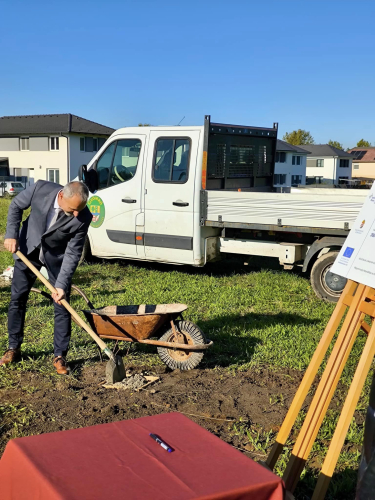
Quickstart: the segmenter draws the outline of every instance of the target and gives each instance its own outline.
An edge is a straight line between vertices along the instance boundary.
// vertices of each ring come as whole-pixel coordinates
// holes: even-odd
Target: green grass
[[[224,367],[234,373],[251,368],[257,370],[264,366],[275,370],[289,368],[304,371],[308,365],[334,306],[317,300],[307,279],[299,275],[280,271],[230,264],[212,264],[203,269],[122,262],[99,262],[79,267],[73,282],[85,291],[95,306],[149,303],[153,304],[176,302],[186,303],[189,307],[184,317],[196,323],[214,343],[200,366],[208,368]],[[26,321],[24,353],[31,358],[13,369],[0,371],[0,388],[11,386],[17,371],[33,369],[52,377],[50,362],[52,351],[53,312],[47,300],[33,293],[30,298]],[[364,425],[358,425],[353,421],[327,498],[349,498],[355,484]],[[246,437],[253,449],[266,454],[275,437],[274,432],[265,432],[261,427],[255,428],[247,422],[237,422],[230,432]],[[322,463],[341,408],[333,408],[328,413],[313,449],[315,463]],[[89,337],[74,325],[69,358],[90,363],[97,350]],[[133,363],[153,365],[162,363],[151,346],[131,344],[129,355]],[[366,338],[361,332],[342,376],[342,390],[349,386]],[[6,322],[10,288],[4,286],[0,291],[0,352],[7,347]],[[317,469],[307,465],[299,495],[303,496],[316,481]],[[370,381],[369,375],[358,408],[359,415],[364,416],[367,405]],[[9,201],[0,199],[0,234],[5,232],[4,222]],[[291,446],[290,442],[277,464],[277,473],[282,474]],[[8,253],[0,252],[1,269],[13,261]],[[33,416],[22,410],[26,416],[16,420],[21,430]],[[13,408],[0,406],[0,413],[20,412],[18,403],[14,402]],[[74,295],[72,299],[73,307],[82,309],[84,304],[81,298]],[[269,404],[284,404],[282,395]],[[343,401],[345,393],[338,398]]]

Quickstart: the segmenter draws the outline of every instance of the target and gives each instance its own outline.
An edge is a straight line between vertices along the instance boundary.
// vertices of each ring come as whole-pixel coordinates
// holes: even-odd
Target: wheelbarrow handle
[[[70,305],[64,298],[59,302],[67,309],[74,319],[78,325],[86,331],[106,354],[112,359],[114,358],[113,353],[94,331],[85,323],[74,309]],[[23,254],[19,251],[17,251],[16,254],[24,263],[38,278],[52,293],[56,293],[56,290],[53,286]]]
[[[82,290],[75,285],[72,284],[72,289],[76,291],[85,301],[90,308],[90,309],[94,309],[94,306],[83,290]]]
[[[76,291],[85,301],[90,308],[91,309],[95,309],[94,306],[87,296],[80,288],[73,284],[71,286],[72,290]],[[52,296],[50,295],[46,292],[37,288],[33,287],[32,286],[31,291],[32,291],[40,294],[51,301],[53,301]]]

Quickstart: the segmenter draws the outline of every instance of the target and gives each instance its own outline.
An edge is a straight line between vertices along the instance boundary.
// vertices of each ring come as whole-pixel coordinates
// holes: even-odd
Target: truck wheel
[[[194,368],[199,364],[203,357],[203,352],[195,351],[186,351],[175,349],[171,349],[164,347],[158,347],[157,350],[161,359],[167,366],[173,370],[177,369],[184,370],[190,370]],[[194,323],[187,321],[175,321],[175,328],[180,338],[177,340],[171,327],[160,337],[160,341],[183,343],[183,344],[194,345],[205,344],[206,340],[203,333]]]
[[[328,302],[337,302],[347,282],[347,279],[338,275],[331,273],[330,269],[334,262],[339,252],[337,251],[332,251],[325,254],[318,259],[317,259],[312,268],[310,278],[311,284],[314,291],[318,298],[322,299]]]
[[[79,261],[79,265],[83,264],[83,263],[92,261],[92,257],[90,243],[88,236],[86,236],[81,257]]]

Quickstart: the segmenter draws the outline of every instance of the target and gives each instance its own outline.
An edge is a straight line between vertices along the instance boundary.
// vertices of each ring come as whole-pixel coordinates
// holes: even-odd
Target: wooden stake
[[[319,500],[323,499],[327,490],[330,480],[332,476],[348,430],[364,384],[372,363],[375,353],[375,322],[372,326],[352,382],[329,448],[319,476],[312,500]]]
[[[341,321],[347,309],[347,304],[351,303],[355,291],[358,285],[356,282],[349,280],[346,285],[342,294],[329,321],[303,378],[278,434],[274,445],[267,459],[266,463],[271,470],[273,470],[278,458],[281,453],[292,428],[304,401],[310,389],[319,368]]]
[[[293,492],[295,488],[318,432],[338,382],[351,350],[365,314],[358,310],[359,304],[367,297],[372,289],[361,284],[358,287],[334,347],[328,361],[327,365],[320,382],[292,452],[292,457],[287,467],[283,477],[287,490]]]

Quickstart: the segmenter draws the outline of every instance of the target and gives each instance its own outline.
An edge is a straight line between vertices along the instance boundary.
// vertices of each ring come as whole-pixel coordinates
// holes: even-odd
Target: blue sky
[[[175,125],[185,116],[182,123],[188,125],[202,124],[204,115],[211,114],[213,121],[258,126],[272,126],[273,122],[279,122],[279,138],[287,131],[300,128],[309,130],[318,144],[336,139],[346,147],[353,146],[362,137],[375,144],[375,107],[374,92],[375,72],[374,1],[343,0],[191,1],[140,0],[136,1],[38,1],[0,0],[0,115],[48,114],[69,112],[115,128],[136,125],[140,122]]]

